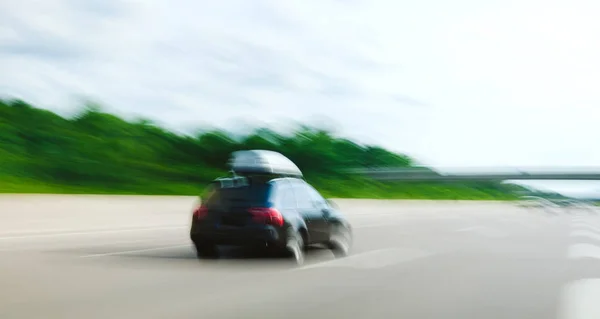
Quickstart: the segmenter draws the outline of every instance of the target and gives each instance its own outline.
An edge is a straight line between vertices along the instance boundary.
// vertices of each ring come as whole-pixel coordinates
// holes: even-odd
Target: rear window
[[[250,185],[235,187],[220,187],[219,184],[212,184],[207,190],[205,200],[206,206],[210,208],[213,207],[226,206],[230,207],[243,206],[262,206],[266,205],[269,196],[269,192],[271,188],[271,184],[267,183],[251,183]]]

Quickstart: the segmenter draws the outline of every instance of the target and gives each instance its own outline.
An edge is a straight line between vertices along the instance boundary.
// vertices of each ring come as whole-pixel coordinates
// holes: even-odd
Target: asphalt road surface
[[[237,250],[226,250],[224,260],[198,262],[190,244],[187,231],[193,199],[187,197],[1,196],[0,201],[0,318],[90,319],[95,318],[126,319],[231,318],[352,318],[535,319],[600,319],[600,213],[593,210],[562,209],[552,211],[518,208],[511,204],[483,202],[408,202],[352,200],[337,201],[355,225],[355,244],[352,256],[336,260],[328,250],[314,249],[308,253],[306,264],[299,268],[290,267],[285,261],[255,258]]]

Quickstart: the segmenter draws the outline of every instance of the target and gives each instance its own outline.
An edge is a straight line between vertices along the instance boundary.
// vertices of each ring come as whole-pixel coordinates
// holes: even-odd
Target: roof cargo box
[[[240,175],[257,174],[266,174],[288,176],[302,177],[303,175],[300,169],[289,159],[283,155],[277,152],[264,150],[245,150],[234,152],[233,151],[229,164],[233,172]]]

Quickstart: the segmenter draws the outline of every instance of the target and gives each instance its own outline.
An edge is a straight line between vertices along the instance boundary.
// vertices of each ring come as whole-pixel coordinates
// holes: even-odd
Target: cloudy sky
[[[68,115],[83,96],[104,103],[108,109],[127,116],[142,115],[184,132],[206,124],[228,127],[321,120],[344,135],[411,155],[427,164],[440,167],[485,166],[519,167],[536,166],[600,166],[600,50],[600,3],[594,0],[486,0],[431,0],[409,1],[387,0],[171,0],[1,0],[0,13],[0,95],[17,97]],[[563,184],[551,184],[560,190],[600,192],[599,184]]]

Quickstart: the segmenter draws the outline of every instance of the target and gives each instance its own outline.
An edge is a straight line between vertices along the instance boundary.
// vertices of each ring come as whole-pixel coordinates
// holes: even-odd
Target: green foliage
[[[80,193],[167,194],[196,195],[213,179],[226,173],[226,164],[232,151],[248,149],[262,149],[278,151],[292,159],[305,173],[308,180],[328,197],[476,199],[511,198],[513,188],[499,183],[382,183],[362,177],[345,174],[343,169],[366,167],[410,167],[413,162],[409,157],[391,152],[376,146],[365,146],[337,137],[326,131],[304,126],[286,137],[263,127],[241,139],[221,130],[209,131],[193,137],[175,134],[144,120],[129,122],[114,115],[103,112],[100,107],[93,105],[87,107],[72,119],[63,118],[49,111],[35,108],[22,101],[0,101],[0,192]]]

